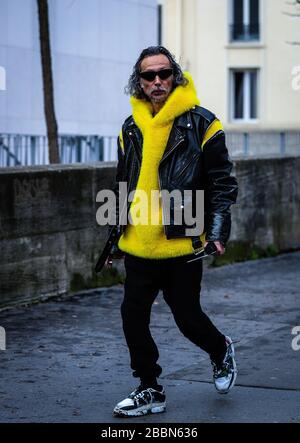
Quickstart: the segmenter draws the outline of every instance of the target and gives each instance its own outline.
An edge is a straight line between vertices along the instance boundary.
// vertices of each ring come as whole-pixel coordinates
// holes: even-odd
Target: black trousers
[[[159,352],[149,330],[151,310],[152,305],[161,288],[164,298],[172,312],[176,323],[181,332],[191,341],[209,354],[214,361],[222,361],[226,351],[225,337],[213,324],[206,314],[202,310],[200,304],[200,295],[202,275],[202,259],[190,263],[186,261],[194,255],[172,258],[155,260],[136,257],[126,253],[125,260],[126,277],[124,287],[124,298],[121,308],[124,334],[129,349],[133,376],[143,379],[152,379],[159,376],[163,369],[158,365]]]

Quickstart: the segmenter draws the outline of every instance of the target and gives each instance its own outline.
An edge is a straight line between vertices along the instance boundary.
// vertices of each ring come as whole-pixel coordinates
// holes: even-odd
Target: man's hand
[[[222,244],[222,243],[218,241],[216,241],[212,242],[214,243],[218,251],[218,255],[223,255],[225,252],[225,248]],[[207,240],[204,244],[204,249],[208,243]]]

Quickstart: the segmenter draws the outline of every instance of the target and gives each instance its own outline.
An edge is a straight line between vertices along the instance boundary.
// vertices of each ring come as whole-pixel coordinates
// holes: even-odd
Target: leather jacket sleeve
[[[119,202],[119,182],[124,181],[124,168],[125,170],[124,161],[124,152],[121,146],[120,136],[117,141],[118,149],[118,157],[116,173],[115,180],[115,185],[113,191],[116,197],[116,225],[112,226],[111,230],[115,231],[113,236],[114,240],[111,250],[110,255],[113,258],[120,258],[124,253],[118,248],[117,244],[121,234],[120,222],[119,217],[120,213]]]
[[[238,191],[238,186],[236,178],[231,175],[233,165],[229,158],[228,151],[225,142],[225,135],[223,131],[219,131],[204,145],[203,152],[204,165],[205,187],[205,221],[206,241],[219,241],[225,246],[229,238],[231,229],[231,217],[230,206],[236,202]]]
[[[121,224],[120,223],[119,217],[120,213],[119,202],[119,182],[125,181],[124,180],[125,166],[124,157],[125,157],[123,148],[121,146],[120,138],[119,136],[117,141],[118,147],[118,159],[116,173],[114,191],[114,193],[116,197],[116,215],[117,225]]]

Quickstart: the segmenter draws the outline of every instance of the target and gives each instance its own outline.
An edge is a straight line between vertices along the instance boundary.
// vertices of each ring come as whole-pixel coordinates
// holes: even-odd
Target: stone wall
[[[105,271],[97,275],[93,271],[97,256],[104,242],[108,228],[98,226],[95,217],[97,208],[96,195],[99,190],[113,187],[115,174],[115,162],[103,163],[7,168],[0,171],[0,308],[21,303],[39,301],[52,296],[122,281],[116,268],[110,273]],[[226,254],[220,262],[254,258],[265,251],[272,253],[300,248],[300,157],[246,159],[235,160],[235,173],[239,183],[238,203],[232,209],[232,231]]]
[[[103,243],[107,230],[98,226],[95,219],[96,209],[95,197],[98,190],[112,187],[114,182],[115,162],[84,165],[71,165],[9,168],[0,170],[0,224],[1,228],[0,243],[0,306],[12,305],[21,301],[32,301],[86,287],[92,287],[95,276],[92,271],[98,251]]]
[[[280,251],[284,251],[300,247],[300,157],[276,158],[260,158],[253,160],[239,160],[235,162],[235,170],[239,185],[238,203],[233,207],[232,216],[232,226],[231,241],[246,241],[253,245],[260,245],[264,248],[273,244],[277,246]]]

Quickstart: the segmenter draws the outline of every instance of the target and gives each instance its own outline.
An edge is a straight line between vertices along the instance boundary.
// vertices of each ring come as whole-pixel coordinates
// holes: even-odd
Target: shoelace
[[[216,364],[211,360],[211,361],[213,368],[213,372],[214,378],[225,376],[234,371],[234,369],[231,364],[231,363],[232,362],[227,360],[232,359],[232,354],[231,356],[232,349],[232,345],[236,343],[240,342],[240,340],[232,340],[232,342],[227,344],[227,348],[223,363],[222,364],[220,368],[218,368]]]
[[[228,360],[232,359],[231,352],[232,343],[228,344],[226,353],[223,361],[221,367],[218,368],[218,367],[215,362],[211,361],[213,368],[213,372],[214,378],[225,376],[229,373],[233,371],[233,369],[231,366],[231,362]]]
[[[230,363],[226,362],[224,363],[223,363],[221,368],[218,369],[217,365],[215,363],[211,363],[213,364],[213,373],[215,378],[220,377],[222,377],[228,375],[228,373],[232,372],[232,369]]]
[[[141,398],[144,398],[145,394],[145,390],[146,391],[149,393],[150,397],[150,401],[153,399],[153,395],[151,391],[151,388],[147,388],[149,389],[144,389],[136,394],[134,397],[135,400],[137,400]]]

